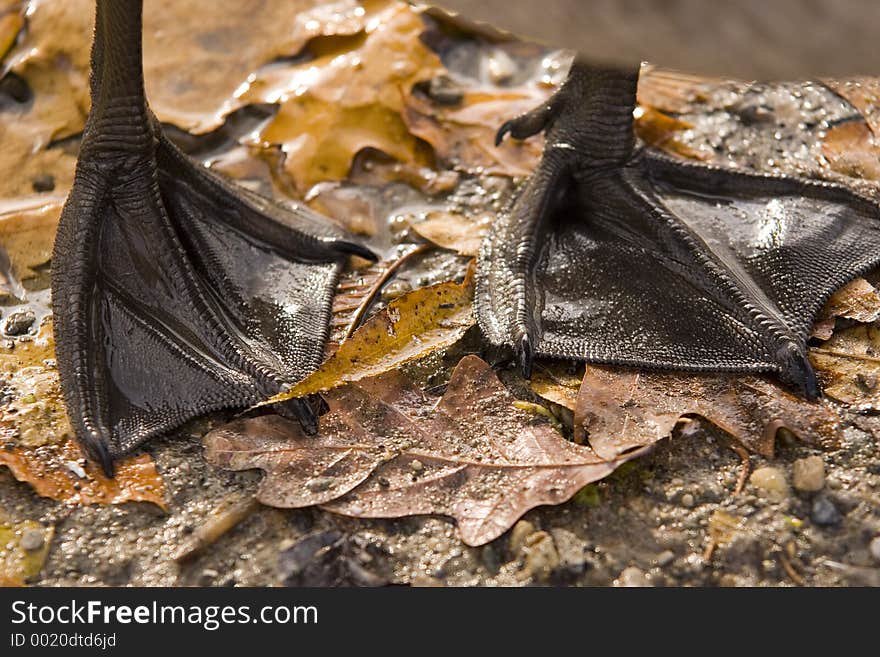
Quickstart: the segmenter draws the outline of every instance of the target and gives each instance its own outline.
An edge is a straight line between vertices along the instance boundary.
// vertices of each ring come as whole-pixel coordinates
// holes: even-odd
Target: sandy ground
[[[395,521],[357,521],[314,510],[288,511],[261,508],[192,562],[179,567],[171,556],[221,499],[235,500],[254,491],[259,474],[224,472],[205,464],[198,438],[186,434],[159,442],[151,448],[168,487],[169,514],[147,504],[81,508],[71,511],[35,497],[27,485],[15,482],[5,471],[0,479],[0,493],[14,516],[55,524],[56,534],[38,585],[273,585],[285,582],[323,585],[364,583],[360,574],[321,563],[306,579],[280,555],[306,535],[336,529],[353,542],[352,560],[384,582],[418,585],[525,585],[530,584],[683,586],[688,585],[880,585],[880,570],[870,552],[869,543],[880,531],[880,469],[877,464],[876,420],[862,418],[844,432],[839,449],[821,452],[794,441],[782,443],[774,461],[751,457],[752,467],[774,467],[790,479],[795,460],[817,454],[825,463],[826,485],[820,493],[806,494],[789,489],[774,501],[750,484],[741,496],[732,495],[743,464],[723,436],[701,425],[658,445],[657,450],[597,486],[598,498],[533,510],[502,538],[482,548],[470,548],[458,541],[452,523],[438,518],[414,518]],[[714,530],[728,533],[724,543],[708,554]]]

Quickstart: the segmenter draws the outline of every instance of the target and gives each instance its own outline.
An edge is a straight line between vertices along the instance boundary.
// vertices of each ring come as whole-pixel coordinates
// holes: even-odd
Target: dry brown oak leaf
[[[273,415],[235,421],[206,435],[207,459],[214,464],[232,470],[259,468],[267,472],[256,497],[269,506],[296,508],[317,505],[334,513],[363,518],[388,518],[428,514],[448,515],[456,520],[461,538],[468,545],[482,545],[500,536],[525,513],[536,506],[563,503],[584,486],[606,476],[635,453],[610,462],[600,458],[589,448],[566,441],[546,421],[513,408],[514,398],[501,383],[489,365],[475,356],[467,356],[456,366],[443,397],[436,402],[400,372],[395,371],[333,391],[326,396],[331,411],[321,418],[318,436],[306,437],[297,424]]]
[[[834,442],[839,426],[839,417],[830,402],[806,402],[761,377],[718,374],[643,372],[599,366],[587,366],[574,413],[574,429],[576,442],[588,442],[598,455],[611,459],[629,450],[650,445],[670,435],[681,418],[692,415],[703,417],[726,432],[739,444],[766,457],[773,456],[775,436],[779,428],[786,428],[806,442],[829,445]]]

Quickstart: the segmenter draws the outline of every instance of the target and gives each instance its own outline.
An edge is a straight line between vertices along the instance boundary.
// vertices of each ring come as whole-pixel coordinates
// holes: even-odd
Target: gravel
[[[838,525],[842,520],[842,516],[832,501],[828,497],[820,496],[813,501],[810,517],[815,524],[822,526]]]

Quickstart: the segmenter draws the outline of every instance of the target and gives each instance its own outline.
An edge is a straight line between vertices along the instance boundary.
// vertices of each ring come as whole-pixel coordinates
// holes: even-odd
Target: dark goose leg
[[[52,287],[57,359],[67,408],[79,442],[112,473],[115,458],[201,414],[222,408],[241,407],[260,401],[307,375],[320,363],[328,329],[331,298],[342,266],[349,253],[371,258],[372,254],[305,207],[289,210],[233,185],[192,162],[167,140],[145,101],[141,60],[141,0],[98,0],[92,59],[92,108],[83,136],[75,180],[60,221],[52,263]],[[304,400],[286,411],[296,413],[308,429],[316,422]]]
[[[477,277],[477,315],[482,331],[492,344],[511,346],[519,356],[524,376],[529,376],[534,356],[573,358],[592,362],[678,370],[748,372],[772,372],[807,399],[817,399],[821,392],[805,348],[812,322],[825,301],[842,284],[880,263],[880,208],[840,185],[781,176],[739,173],[695,163],[679,162],[635,144],[632,113],[636,102],[637,73],[593,68],[578,60],[562,88],[543,106],[503,125],[498,135],[525,138],[544,129],[548,141],[541,162],[510,213],[499,219],[482,244]]]

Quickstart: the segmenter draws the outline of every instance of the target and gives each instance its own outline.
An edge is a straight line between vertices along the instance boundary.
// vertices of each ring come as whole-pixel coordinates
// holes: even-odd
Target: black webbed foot
[[[814,318],[827,298],[842,284],[880,263],[880,207],[842,186],[790,177],[741,173],[696,163],[682,162],[650,150],[636,148],[632,122],[638,73],[597,69],[576,61],[567,81],[548,104],[502,128],[502,133],[527,134],[543,123],[548,141],[541,162],[511,211],[497,221],[483,242],[478,265],[476,308],[480,328],[493,345],[507,345],[517,353],[524,375],[530,374],[532,355],[579,359],[593,362],[679,370],[773,372],[805,398],[816,399],[822,393],[807,355],[806,343]]]
[[[329,323],[330,304],[340,270],[349,253],[371,258],[373,254],[303,206],[291,210],[233,185],[189,160],[166,137],[145,103],[141,65],[141,0],[99,0],[92,57],[92,109],[83,135],[75,182],[60,220],[53,257],[52,282],[57,360],[69,414],[80,442],[111,474],[114,459],[149,439],[209,411],[249,405],[265,399],[305,376],[320,363]],[[315,431],[315,412],[304,402],[284,410]]]

